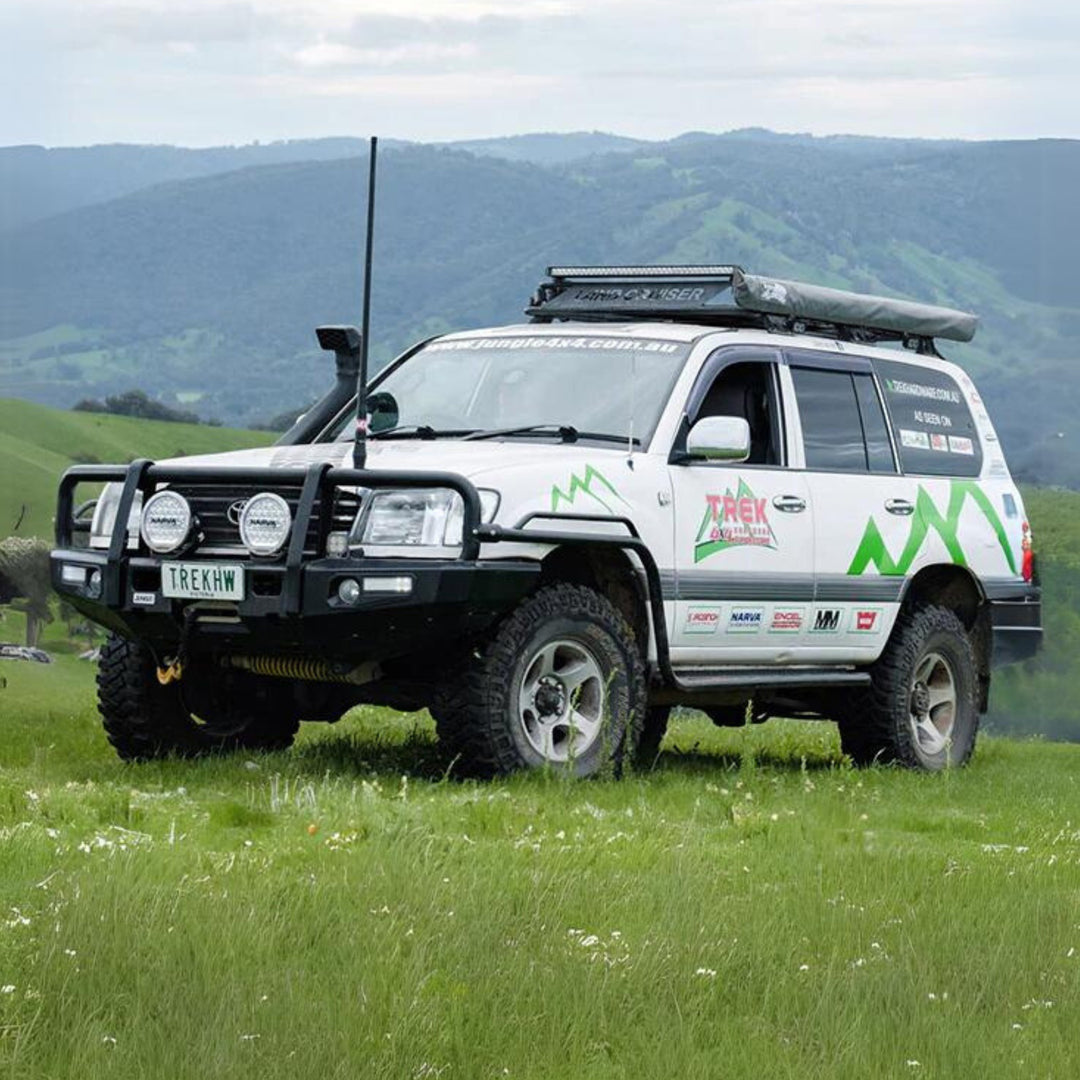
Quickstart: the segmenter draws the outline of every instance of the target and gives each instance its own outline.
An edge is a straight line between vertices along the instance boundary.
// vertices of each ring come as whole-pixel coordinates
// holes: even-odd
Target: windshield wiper
[[[581,439],[586,439],[625,443],[630,441],[627,437],[608,433],[582,432],[570,425],[544,424],[478,431],[464,437],[463,441],[470,441],[522,435],[558,435],[563,443],[573,443]],[[640,445],[640,440],[634,437],[633,444]]]
[[[370,434],[369,439],[417,439],[428,440],[446,437],[468,437],[476,434],[476,429],[436,429],[428,425],[408,425]]]

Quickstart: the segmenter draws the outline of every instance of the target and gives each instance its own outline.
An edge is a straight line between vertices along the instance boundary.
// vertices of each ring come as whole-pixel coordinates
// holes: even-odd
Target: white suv
[[[530,324],[450,334],[421,344],[385,369],[367,390],[367,468],[351,469],[357,334],[349,328],[323,328],[319,338],[338,353],[339,384],[274,447],[170,462],[72,468],[62,481],[53,582],[70,602],[114,631],[101,659],[100,706],[110,741],[124,758],[289,744],[300,720],[333,720],[359,701],[432,710],[440,737],[462,769],[485,774],[548,765],[583,775],[655,757],[672,705],[698,706],[721,725],[781,716],[834,718],[854,762],[891,761],[928,770],[964,763],[971,754],[994,663],[1030,657],[1041,643],[1040,599],[1024,508],[984,405],[967,374],[937,354],[934,338],[970,339],[976,320],[958,312],[750,276],[735,267],[554,267],[529,307]],[[71,512],[76,484],[108,480],[88,528]]]

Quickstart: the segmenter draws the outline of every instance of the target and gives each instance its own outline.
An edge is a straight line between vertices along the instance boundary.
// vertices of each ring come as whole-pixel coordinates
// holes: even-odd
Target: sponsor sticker
[[[812,633],[838,633],[841,627],[842,610],[838,608],[825,609],[816,609],[813,624],[810,628]]]
[[[707,494],[705,510],[694,544],[694,561],[698,562],[718,552],[732,547],[749,546],[776,549],[777,541],[768,518],[767,499],[756,497],[752,489],[740,478],[734,492],[729,488],[724,494]]]
[[[758,633],[763,625],[763,608],[736,607],[730,611],[727,623],[726,632],[730,634],[737,633]]]
[[[876,634],[880,632],[882,621],[882,608],[872,609],[855,609],[852,613],[848,632],[868,634]]]
[[[925,432],[917,431],[909,429],[900,429],[901,443],[903,447],[918,449],[930,449],[930,436]]]
[[[684,632],[688,634],[716,634],[720,624],[721,614],[719,608],[712,607],[690,606],[687,611],[684,627]]]
[[[968,437],[948,435],[949,448],[954,454],[974,455],[974,448],[973,441]]]
[[[805,608],[778,608],[773,611],[769,629],[769,633],[792,633],[801,631],[804,622]]]
[[[147,606],[153,606],[156,601],[156,593],[152,592],[141,592],[137,591],[132,593],[132,602],[134,605]]]
[[[930,436],[930,445],[932,450],[942,452],[948,452],[949,448],[948,443],[948,437],[942,434],[932,433]]]
[[[929,386],[908,381],[889,378],[885,380],[887,388],[893,394],[916,397],[928,400],[932,400],[959,404],[961,399],[958,391],[940,387]]]

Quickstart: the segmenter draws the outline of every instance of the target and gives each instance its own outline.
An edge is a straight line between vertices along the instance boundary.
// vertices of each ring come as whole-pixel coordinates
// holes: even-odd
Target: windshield
[[[476,337],[431,342],[376,384],[377,395],[392,395],[396,420],[391,430],[424,430],[425,434],[479,432],[545,426],[572,428],[584,439],[591,434],[636,438],[643,446],[649,439],[692,344],[666,340],[572,334],[567,335]],[[351,425],[344,423],[336,438],[352,439]]]

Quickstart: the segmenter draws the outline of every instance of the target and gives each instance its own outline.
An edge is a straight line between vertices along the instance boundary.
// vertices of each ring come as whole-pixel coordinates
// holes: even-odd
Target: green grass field
[[[18,535],[51,537],[57,485],[61,473],[74,462],[126,463],[136,457],[160,458],[221,451],[266,444],[273,440],[273,434],[78,412],[67,412],[17,400],[0,399],[0,538],[13,532],[18,521]]]
[[[63,655],[51,666],[3,662],[0,709],[0,1075],[7,1077],[497,1078],[780,1077],[1076,1077],[1080,1071],[1080,747],[984,738],[970,768],[938,777],[845,767],[831,726],[774,721],[750,730],[719,731],[699,717],[676,724],[653,771],[621,781],[570,783],[543,774],[480,785],[444,779],[429,719],[366,708],[335,727],[310,727],[290,754],[124,766],[107,747],[93,710],[90,665]]]

